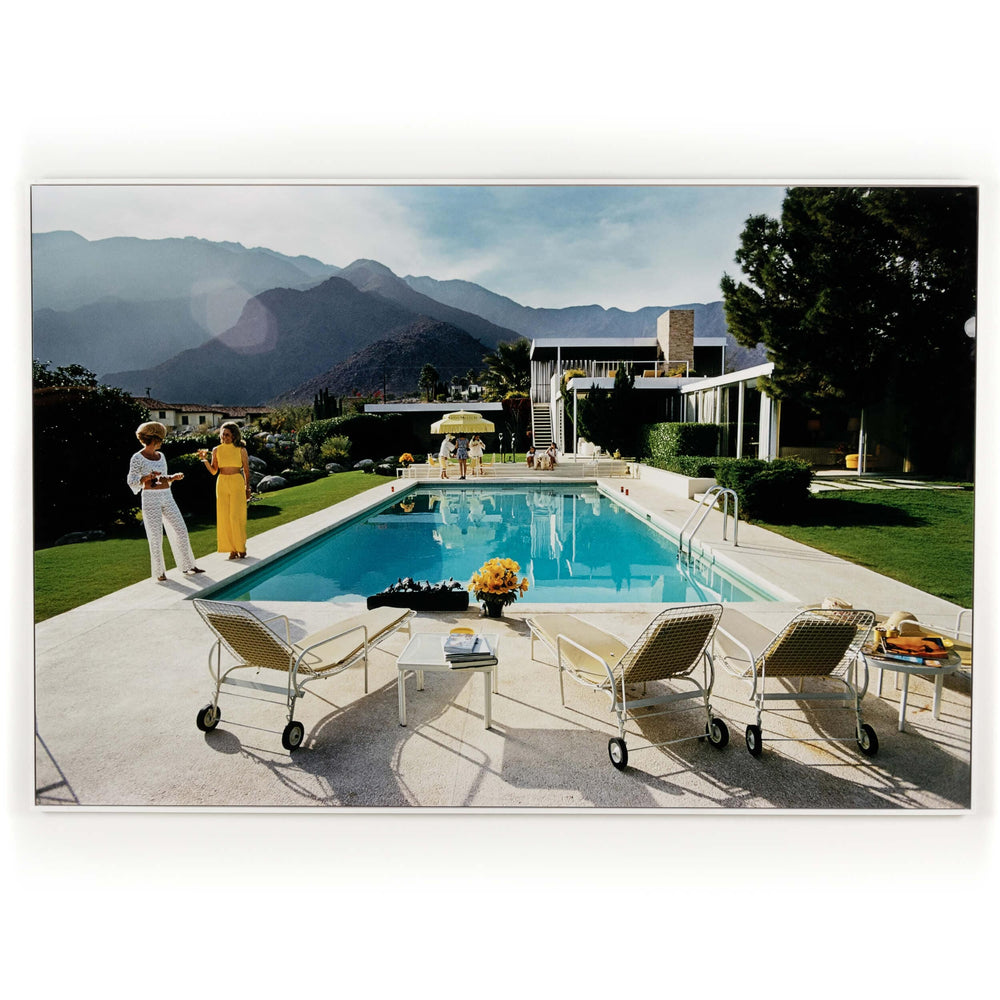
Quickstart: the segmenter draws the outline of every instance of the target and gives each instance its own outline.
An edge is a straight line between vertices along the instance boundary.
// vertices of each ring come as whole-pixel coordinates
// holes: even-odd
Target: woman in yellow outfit
[[[220,427],[220,445],[213,449],[210,462],[203,453],[202,460],[212,474],[218,476],[216,489],[217,505],[217,550],[222,553],[228,551],[230,560],[246,557],[246,536],[247,502],[251,493],[248,454],[244,446],[238,425],[233,422],[225,422]]]

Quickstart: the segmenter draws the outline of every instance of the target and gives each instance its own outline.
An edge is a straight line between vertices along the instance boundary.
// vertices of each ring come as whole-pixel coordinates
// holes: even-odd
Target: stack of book
[[[464,668],[494,665],[498,662],[494,652],[485,636],[478,634],[456,633],[447,635],[444,644],[444,655],[452,668]]]
[[[933,666],[940,666],[949,661],[949,651],[942,637],[938,636],[888,636],[876,629],[872,651],[874,655],[882,659]]]

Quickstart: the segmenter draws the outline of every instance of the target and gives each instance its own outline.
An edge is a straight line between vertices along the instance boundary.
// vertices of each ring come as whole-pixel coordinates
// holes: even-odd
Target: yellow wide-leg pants
[[[229,553],[246,551],[246,522],[247,518],[246,487],[242,474],[219,475],[217,477],[217,551]]]

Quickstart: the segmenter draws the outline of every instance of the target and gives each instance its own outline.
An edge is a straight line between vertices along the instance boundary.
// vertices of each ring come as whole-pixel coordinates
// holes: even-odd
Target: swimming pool
[[[591,484],[562,483],[557,486],[519,485],[420,487],[303,544],[211,593],[213,599],[257,601],[320,601],[345,604],[358,602],[405,577],[436,582],[450,578],[465,584],[487,559],[502,555],[517,561],[531,585],[519,603],[639,603],[774,600],[773,596],[717,566],[679,565],[675,540]]]

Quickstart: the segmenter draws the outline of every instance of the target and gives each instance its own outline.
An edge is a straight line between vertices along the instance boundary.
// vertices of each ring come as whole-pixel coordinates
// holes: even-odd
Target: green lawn
[[[796,525],[761,523],[761,525],[782,535],[850,561],[964,607],[971,607],[973,598],[974,514],[974,493],[970,490],[900,490],[853,492],[830,491],[812,496],[807,512]]]
[[[66,545],[38,550],[34,555],[35,589],[35,621],[41,621],[149,577],[149,550],[143,529],[139,526],[119,537],[111,537],[102,541]],[[312,513],[391,480],[387,477],[351,471],[310,483],[264,494],[248,510],[248,537]],[[214,518],[188,521],[189,534],[195,557],[200,558],[216,550],[216,530]],[[168,569],[176,566],[166,543],[164,549]]]

